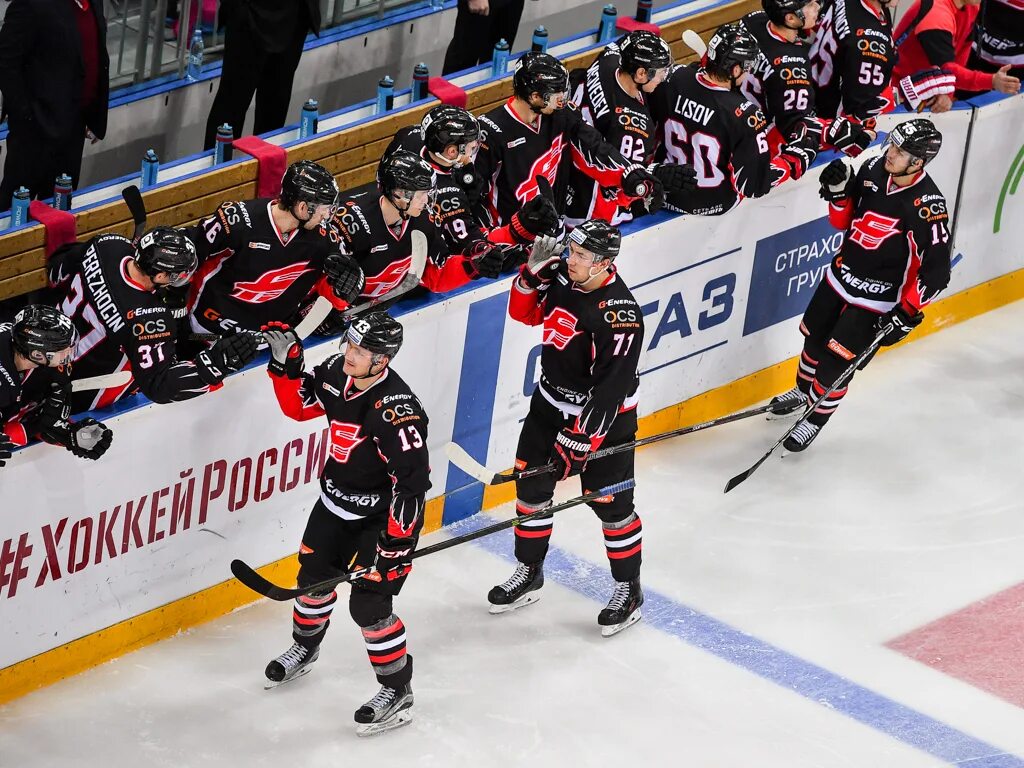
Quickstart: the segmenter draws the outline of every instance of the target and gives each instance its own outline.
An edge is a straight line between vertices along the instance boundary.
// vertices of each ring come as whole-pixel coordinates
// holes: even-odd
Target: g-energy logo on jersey
[[[254,281],[240,281],[235,283],[231,296],[243,302],[258,304],[274,300],[284,294],[299,277],[308,272],[312,271],[308,266],[308,260],[266,272]]]
[[[564,146],[564,138],[559,134],[554,140],[550,148],[534,161],[526,176],[526,180],[515,189],[515,196],[521,203],[525,203],[540,194],[536,179],[537,175],[545,177],[553,187],[555,181]]]
[[[631,301],[624,299],[608,299],[599,303],[598,308],[602,310],[602,317],[612,328],[631,327],[639,327],[641,315],[640,309]]]
[[[945,200],[941,195],[929,194],[915,199],[914,204],[918,209],[918,215],[922,220],[931,222],[949,218]]]
[[[359,436],[363,425],[331,420],[329,428],[330,440],[330,455],[332,459],[341,464],[347,463],[353,451],[368,438]]]
[[[560,351],[564,350],[575,336],[581,335],[581,331],[577,330],[578,318],[570,312],[559,306],[544,318],[542,345],[552,346]]]
[[[863,248],[869,250],[876,250],[890,237],[898,233],[897,227],[899,223],[898,219],[884,216],[873,211],[869,211],[862,217],[854,220],[851,225],[849,239]]]

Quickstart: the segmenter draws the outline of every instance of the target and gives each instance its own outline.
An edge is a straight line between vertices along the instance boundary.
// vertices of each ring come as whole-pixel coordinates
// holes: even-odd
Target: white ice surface
[[[415,721],[405,728],[369,740],[355,737],[351,712],[377,690],[360,639],[342,600],[312,674],[274,691],[262,690],[264,664],[290,644],[290,605],[264,602],[0,707],[0,766],[87,766],[125,768],[144,766],[548,766],[841,767],[942,765],[942,759],[885,733],[869,710],[860,723],[844,712],[844,702],[822,704],[763,677],[645,621],[611,640],[600,637],[595,619],[601,604],[582,594],[571,573],[553,573],[538,604],[512,614],[488,616],[484,594],[510,573],[510,563],[486,547],[470,544],[419,561],[397,604],[415,659]],[[807,453],[769,459],[754,476],[727,496],[721,493],[726,479],[754,461],[789,423],[754,419],[647,448],[638,455],[638,509],[644,519],[644,586],[666,602],[677,602],[949,727],[1013,755],[971,754],[970,767],[1023,764],[1024,716],[1016,706],[889,650],[884,642],[1024,580],[1024,449],[1024,351],[1019,342],[1024,306],[1019,302],[882,356],[858,376],[837,415]],[[559,514],[552,546],[605,569],[599,524],[586,507]],[[566,482],[560,496],[576,493]]]

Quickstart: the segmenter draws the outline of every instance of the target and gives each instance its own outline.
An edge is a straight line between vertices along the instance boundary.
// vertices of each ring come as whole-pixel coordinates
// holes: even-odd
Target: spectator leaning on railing
[[[95,142],[104,137],[107,127],[109,58],[106,47],[106,25],[101,0],[11,0],[0,33],[0,90],[3,94],[2,116],[8,119],[7,155],[0,190],[0,210],[9,209],[14,190],[24,185],[36,199],[51,197],[56,176],[65,172],[72,177],[72,186],[77,188],[85,139]]]
[[[978,71],[967,67],[980,0],[915,0],[896,28],[895,37],[898,47],[898,59],[893,78],[899,81],[931,68],[939,68],[955,77],[957,92],[975,92],[995,90],[1008,94],[1018,93],[1021,81],[1007,73],[1008,65],[994,73]],[[930,105],[933,112],[947,111],[953,102],[946,97]]]

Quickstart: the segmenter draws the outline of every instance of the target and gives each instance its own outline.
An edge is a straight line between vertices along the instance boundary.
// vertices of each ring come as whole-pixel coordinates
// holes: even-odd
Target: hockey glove
[[[650,213],[654,213],[661,209],[664,203],[664,188],[661,181],[643,166],[634,165],[623,174],[622,185],[623,192],[629,197],[643,199],[646,207]]]
[[[316,337],[335,337],[344,335],[350,326],[353,318],[342,312],[332,309],[325,320],[311,333]]]
[[[512,216],[510,223],[510,232],[520,242],[532,242],[539,235],[554,234],[558,230],[560,223],[560,218],[552,202],[545,195],[539,195],[526,202],[518,212]]]
[[[0,467],[5,466],[7,461],[12,457],[12,448],[14,447],[14,443],[8,435],[1,430],[0,431]]]
[[[503,246],[484,240],[480,240],[473,243],[468,254],[469,264],[472,271],[471,275],[473,279],[481,278],[497,278],[501,273],[505,257]]]
[[[357,261],[351,255],[337,252],[327,255],[324,264],[324,272],[328,283],[331,287],[336,297],[352,305],[362,292],[365,284],[365,278],[362,270]]]
[[[525,287],[532,290],[539,290],[547,287],[554,278],[558,270],[564,246],[562,242],[551,236],[544,235],[537,238],[534,242],[529,259],[520,272],[520,283]]]
[[[271,355],[268,364],[268,372],[274,376],[297,379],[302,375],[304,365],[303,350],[301,341],[291,327],[284,323],[275,321],[261,327],[261,331],[264,339],[269,346]]]
[[[818,118],[811,115],[800,120],[796,123],[787,143],[791,145],[797,144],[803,147],[809,147],[817,151],[822,148],[822,141],[824,129],[823,122]]]
[[[697,185],[696,171],[692,165],[686,164],[682,165],[666,163],[653,164],[650,169],[654,175],[661,183],[666,197],[686,195],[696,189]]]
[[[841,115],[831,122],[825,132],[824,136],[825,142],[850,157],[856,157],[870,145],[874,137],[871,132],[865,129],[859,124]]]
[[[164,306],[170,309],[173,318],[177,320],[185,317],[188,313],[188,302],[190,286],[175,287],[163,285],[156,287],[154,292],[156,296]]]
[[[54,383],[50,394],[41,404],[39,410],[39,431],[45,440],[63,445],[64,443],[48,437],[48,433],[52,430],[66,429],[70,416],[70,394],[66,388]]]
[[[262,335],[245,330],[241,330],[220,338],[209,350],[202,351],[196,358],[195,362],[200,378],[208,385],[212,386],[218,384],[230,373],[238,371],[250,362],[256,356]]]
[[[470,165],[452,171],[452,179],[461,187],[465,194],[468,202],[471,209],[477,207],[481,202],[485,192],[485,187],[483,179],[475,172],[475,168]]]
[[[392,538],[383,533],[378,538],[374,563],[375,571],[369,573],[362,578],[375,582],[394,582],[406,576],[412,570],[412,562],[411,555],[416,545],[416,539],[412,537],[402,538]]]
[[[591,451],[591,441],[589,436],[570,427],[565,427],[558,433],[551,457],[551,462],[555,467],[554,474],[559,480],[564,480],[573,475],[581,474],[584,470]]]
[[[898,81],[898,89],[911,111],[919,112],[933,104],[938,97],[945,96],[952,98],[956,89],[956,80],[955,76],[937,67],[933,67],[919,71],[903,78]]]
[[[813,162],[817,153],[814,149],[795,143],[784,145],[781,148],[778,157],[788,168],[788,173],[789,177],[795,180],[801,178]]]
[[[113,433],[108,427],[92,418],[85,418],[77,422],[72,423],[64,420],[48,425],[41,432],[42,437],[48,442],[65,447],[77,457],[91,460],[95,460],[101,457],[111,445]]]
[[[820,187],[819,194],[822,199],[832,203],[839,203],[851,196],[851,189],[853,178],[853,169],[840,159],[835,159],[823,170],[820,176]]]
[[[891,346],[901,341],[915,328],[923,321],[924,315],[921,311],[911,315],[901,304],[897,304],[892,310],[878,319],[876,326],[876,333],[886,331],[881,342],[881,346]]]

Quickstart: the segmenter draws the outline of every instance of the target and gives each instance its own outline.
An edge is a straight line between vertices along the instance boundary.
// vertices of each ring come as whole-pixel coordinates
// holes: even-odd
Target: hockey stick
[[[853,375],[857,368],[877,350],[883,339],[892,329],[892,322],[880,330],[869,346],[854,359],[848,367],[826,391],[812,402],[805,412],[777,442],[754,464],[746,470],[731,478],[725,486],[724,492],[727,493],[750,477],[769,457],[780,446],[804,423],[820,404]]]
[[[122,196],[132,216],[135,226],[134,232],[132,240],[133,246],[138,244],[145,230],[147,219],[147,213],[140,189],[135,185],[130,185],[122,190]]]
[[[459,545],[519,525],[523,520],[547,518],[557,512],[635,487],[635,479],[629,479],[568,500],[545,509],[533,515],[516,517],[498,522],[469,533],[416,550],[411,554],[410,559],[415,559],[439,552]],[[290,589],[278,586],[266,579],[241,560],[236,559],[231,562],[231,570],[234,577],[251,590],[276,601],[288,601],[302,595],[322,592],[333,589],[340,584],[354,581],[374,571],[372,566],[357,569],[341,576],[301,588]]]
[[[470,476],[487,485],[496,485],[532,477],[554,471],[555,466],[551,463],[505,474],[493,472],[472,458],[465,449],[456,443],[450,441],[445,447],[445,451],[451,463]],[[590,454],[589,461],[620,453],[671,438],[681,436],[766,413],[772,413],[773,407],[767,404],[725,416],[619,445],[601,449]]]
[[[418,286],[425,270],[428,251],[426,236],[418,230],[414,230],[411,235],[412,243],[411,263],[408,271],[399,284],[382,296],[344,311],[345,318],[351,317],[387,301],[397,298]],[[323,296],[318,296],[310,310],[294,330],[300,339],[305,339],[327,318],[333,308],[331,302]]]
[[[87,378],[80,379],[72,381],[71,387],[73,392],[104,389],[121,387],[129,383],[133,376],[131,370],[122,370],[114,373]]]
[[[682,34],[682,42],[696,54],[701,60],[707,54],[707,45],[699,35],[691,29],[685,29]]]

